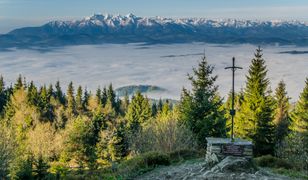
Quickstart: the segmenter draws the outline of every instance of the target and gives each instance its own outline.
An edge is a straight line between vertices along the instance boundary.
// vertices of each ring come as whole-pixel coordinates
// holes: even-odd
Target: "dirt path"
[[[166,180],[170,179],[175,180],[198,180],[205,179],[210,180],[223,179],[238,180],[236,179],[243,180],[249,179],[255,180],[253,179],[260,180],[283,180],[292,179],[287,177],[272,173],[264,169],[260,169],[254,173],[236,172],[214,172],[210,170],[207,167],[204,159],[197,159],[199,160],[188,161],[182,164],[177,165],[173,165],[166,167],[160,167],[137,178],[139,180]]]

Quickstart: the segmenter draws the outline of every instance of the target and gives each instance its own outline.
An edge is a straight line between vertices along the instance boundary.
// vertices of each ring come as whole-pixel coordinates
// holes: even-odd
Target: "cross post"
[[[227,69],[231,69],[232,71],[232,103],[231,107],[230,114],[232,118],[231,133],[231,141],[234,142],[234,117],[236,113],[236,110],[234,108],[235,92],[234,87],[235,81],[234,79],[235,75],[235,71],[238,69],[242,69],[242,67],[239,67],[235,66],[235,57],[233,57],[232,60],[232,66],[224,68]]]

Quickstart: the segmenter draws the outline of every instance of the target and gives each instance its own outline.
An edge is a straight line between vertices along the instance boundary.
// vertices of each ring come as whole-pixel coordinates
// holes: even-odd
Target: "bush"
[[[162,153],[154,152],[148,152],[150,153],[145,153],[142,157],[144,162],[147,167],[155,167],[159,165],[170,165],[170,159],[168,155]]]
[[[130,177],[130,178],[140,174],[142,174],[151,170],[160,165],[170,165],[170,159],[168,155],[163,153],[155,152],[149,152],[143,154],[124,161],[118,166],[116,174],[120,177],[125,179],[126,178]]]
[[[277,168],[291,169],[293,166],[286,161],[286,160],[274,157],[270,155],[266,155],[264,156],[260,156],[262,157],[255,158],[255,160],[258,166],[264,167]]]
[[[174,152],[169,153],[169,155],[171,162],[179,162],[183,160],[187,160],[192,159],[203,157],[206,152],[203,152],[195,150],[185,149],[181,149],[183,150],[172,151]]]

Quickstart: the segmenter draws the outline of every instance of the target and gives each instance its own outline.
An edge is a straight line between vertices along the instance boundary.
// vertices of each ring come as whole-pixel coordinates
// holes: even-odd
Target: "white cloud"
[[[11,52],[0,52],[0,71],[3,75],[8,85],[14,83],[19,73],[25,75],[28,80],[33,80],[40,84],[44,84],[54,83],[59,79],[62,83],[64,88],[71,80],[94,91],[99,86],[107,85],[112,82],[115,87],[137,84],[148,84],[161,86],[169,90],[169,92],[156,96],[179,98],[182,87],[190,87],[186,74],[192,71],[192,67],[197,65],[201,55],[193,55],[165,58],[160,56],[194,54],[201,53],[205,50],[209,63],[215,65],[215,74],[220,75],[216,83],[220,86],[219,90],[222,95],[226,95],[231,87],[231,72],[223,69],[230,64],[232,56],[235,56],[238,64],[245,69],[237,72],[236,81],[236,89],[238,90],[245,85],[245,75],[256,47],[252,45],[218,46],[203,44],[187,44],[147,46],[146,48],[141,48],[137,45],[113,45],[107,44],[99,46],[77,46],[57,49],[53,51],[42,52],[26,50],[19,50]],[[268,75],[272,84],[273,90],[282,78],[286,83],[289,95],[293,98],[293,101],[297,99],[304,86],[305,78],[307,77],[308,55],[298,55],[280,54],[277,52],[297,49],[298,50],[307,50],[307,48],[285,47],[277,47],[269,46],[264,48],[264,56],[269,70]]]

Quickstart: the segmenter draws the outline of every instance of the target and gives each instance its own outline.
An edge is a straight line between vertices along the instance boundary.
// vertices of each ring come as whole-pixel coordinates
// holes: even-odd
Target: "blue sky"
[[[132,13],[138,16],[190,17],[223,18],[258,19],[264,20],[273,19],[287,19],[308,20],[308,0],[0,0],[0,33],[4,33],[14,28],[29,25],[38,25],[50,20],[65,19],[79,19],[86,16],[89,16],[95,13],[125,14]]]

